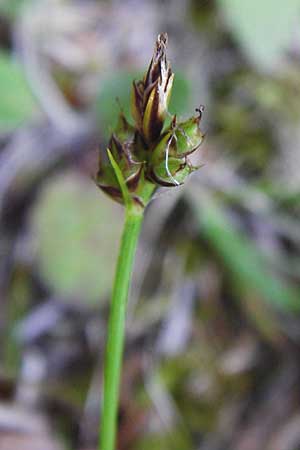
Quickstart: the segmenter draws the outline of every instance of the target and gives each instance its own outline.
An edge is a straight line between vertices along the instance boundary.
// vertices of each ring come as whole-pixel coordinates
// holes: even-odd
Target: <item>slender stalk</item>
[[[143,218],[143,210],[138,211],[127,209],[116,270],[112,296],[107,338],[105,359],[104,366],[104,380],[103,403],[101,418],[100,433],[99,450],[115,450],[116,432],[120,378],[124,341],[127,299],[133,264],[138,238]]]
[[[104,390],[102,416],[100,430],[99,450],[115,450],[115,441],[121,366],[124,343],[124,338],[127,298],[135,251],[143,216],[143,209],[148,203],[155,189],[159,186],[176,186],[183,183],[187,175],[196,169],[188,160],[187,156],[193,153],[200,145],[204,136],[199,127],[203,109],[201,105],[197,110],[198,115],[178,124],[175,115],[170,123],[166,123],[168,105],[171,94],[174,77],[166,53],[168,38],[166,33],[160,33],[157,39],[152,59],[143,79],[133,83],[131,108],[134,125],[130,124],[121,110],[117,127],[111,137],[107,151],[108,159],[105,163],[101,158],[96,180],[97,185],[118,202],[121,198],[126,210],[126,218],[121,243],[113,290],[104,367]]]

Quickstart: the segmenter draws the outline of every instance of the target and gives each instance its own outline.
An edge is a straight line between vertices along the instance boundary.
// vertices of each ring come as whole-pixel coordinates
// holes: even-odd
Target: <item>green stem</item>
[[[115,450],[116,430],[118,407],[119,387],[124,341],[126,314],[126,307],[129,287],[137,242],[143,218],[143,212],[141,208],[139,211],[128,209],[126,215],[120,248],[113,289],[107,339],[104,369],[104,379],[103,402],[100,430],[100,435],[99,450]]]

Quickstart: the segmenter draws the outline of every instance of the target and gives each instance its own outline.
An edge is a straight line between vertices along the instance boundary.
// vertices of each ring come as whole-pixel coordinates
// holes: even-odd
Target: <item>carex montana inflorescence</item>
[[[127,189],[132,200],[144,207],[149,190],[153,190],[157,186],[177,186],[183,183],[187,176],[196,169],[188,160],[188,156],[197,150],[201,143],[204,136],[199,127],[202,114],[203,107],[197,108],[197,115],[183,122],[178,122],[176,115],[169,121],[168,106],[172,90],[174,75],[166,56],[167,40],[167,34],[163,33],[158,36],[151,61],[148,69],[142,80],[133,82],[131,108],[134,125],[130,124],[121,111],[117,126],[110,139],[108,147],[122,174]],[[115,200],[123,203],[123,193],[110,160],[104,161],[100,154],[100,161],[96,181],[98,186]]]

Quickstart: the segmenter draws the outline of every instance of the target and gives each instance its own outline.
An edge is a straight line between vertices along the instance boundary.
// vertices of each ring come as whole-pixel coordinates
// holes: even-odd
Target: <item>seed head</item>
[[[143,206],[147,201],[149,194],[156,186],[176,186],[182,184],[190,173],[197,169],[188,161],[188,156],[198,149],[203,140],[204,136],[200,129],[200,123],[204,107],[197,108],[197,115],[183,122],[178,122],[175,115],[168,128],[164,129],[174,77],[166,53],[168,39],[166,33],[162,33],[158,37],[155,45],[154,52],[147,71],[142,80],[133,82],[131,108],[134,125],[130,124],[121,111],[118,124],[110,139],[108,147],[110,154],[120,170],[124,181],[122,189],[110,160],[103,161],[101,156],[96,181],[100,188],[116,200],[122,203],[124,202],[124,185],[126,188],[126,197]]]
[[[132,97],[132,115],[141,134],[148,145],[154,142],[160,136],[166,116],[172,88],[174,76],[171,69],[169,61],[167,60],[166,53],[168,39],[166,33],[162,33],[158,37],[156,42],[152,59],[143,80],[133,82]]]

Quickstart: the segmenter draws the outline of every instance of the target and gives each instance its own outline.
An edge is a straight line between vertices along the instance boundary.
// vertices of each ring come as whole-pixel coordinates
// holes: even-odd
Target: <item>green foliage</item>
[[[275,151],[274,146],[269,128],[269,124],[266,118],[266,114],[263,114],[259,109],[254,110],[227,97],[217,105],[214,118],[218,126],[218,130],[221,135],[226,147],[230,148],[230,151],[243,160],[243,166],[248,172],[252,170],[257,171],[261,171],[265,169],[270,159],[270,153]]]
[[[120,232],[118,208],[107,198],[99,193],[96,187],[89,181],[72,172],[61,175],[50,181],[43,191],[33,212],[32,225],[37,242],[37,257],[38,266],[44,279],[58,295],[79,297],[90,302],[97,302],[109,292],[112,282],[112,278]]]
[[[190,84],[184,75],[176,70],[176,75],[175,75],[172,94],[169,107],[169,110],[173,115],[175,112],[180,119],[180,116],[190,112],[191,90]]]
[[[18,14],[21,8],[24,3],[24,0],[0,0],[0,13],[4,14],[13,18]]]
[[[32,294],[31,289],[31,284],[26,270],[20,266],[15,271],[11,276],[10,285],[9,299],[7,311],[5,339],[5,343],[3,347],[4,367],[9,375],[15,375],[20,368],[21,362],[21,356],[20,343],[16,340],[15,327],[19,320],[21,320],[27,311],[30,300]]]
[[[127,119],[130,117],[130,94],[133,78],[140,78],[138,73],[120,72],[116,74],[109,74],[109,76],[102,81],[98,97],[96,103],[96,112],[99,117],[102,126],[101,128],[104,135],[108,140],[112,130],[116,127],[121,106]]]
[[[300,292],[290,285],[286,283],[273,273],[266,259],[257,247],[246,234],[236,228],[232,222],[227,218],[222,206],[213,199],[212,196],[208,197],[201,196],[200,202],[193,194],[191,204],[194,210],[203,234],[207,238],[211,245],[221,258],[232,275],[232,280],[241,292],[250,296],[261,298],[272,305],[285,310],[299,311],[300,307],[299,300],[300,296]]]
[[[35,109],[35,102],[24,77],[21,66],[17,62],[13,61],[9,55],[3,52],[0,52],[0,96],[1,100],[0,105],[0,131],[8,131],[20,125],[31,117]]]
[[[263,69],[270,69],[279,64],[284,52],[292,41],[293,33],[298,25],[300,9],[300,0],[288,0],[288,2],[268,0],[217,0],[217,4],[221,7],[227,22],[234,36],[253,62]]]
[[[159,449],[163,449],[170,450],[168,449],[177,450],[189,450],[191,447],[187,443],[183,443],[183,440],[181,430],[177,428],[168,429],[164,434],[160,433],[147,434],[138,442],[138,446],[134,447],[137,450],[141,449],[146,450]]]

